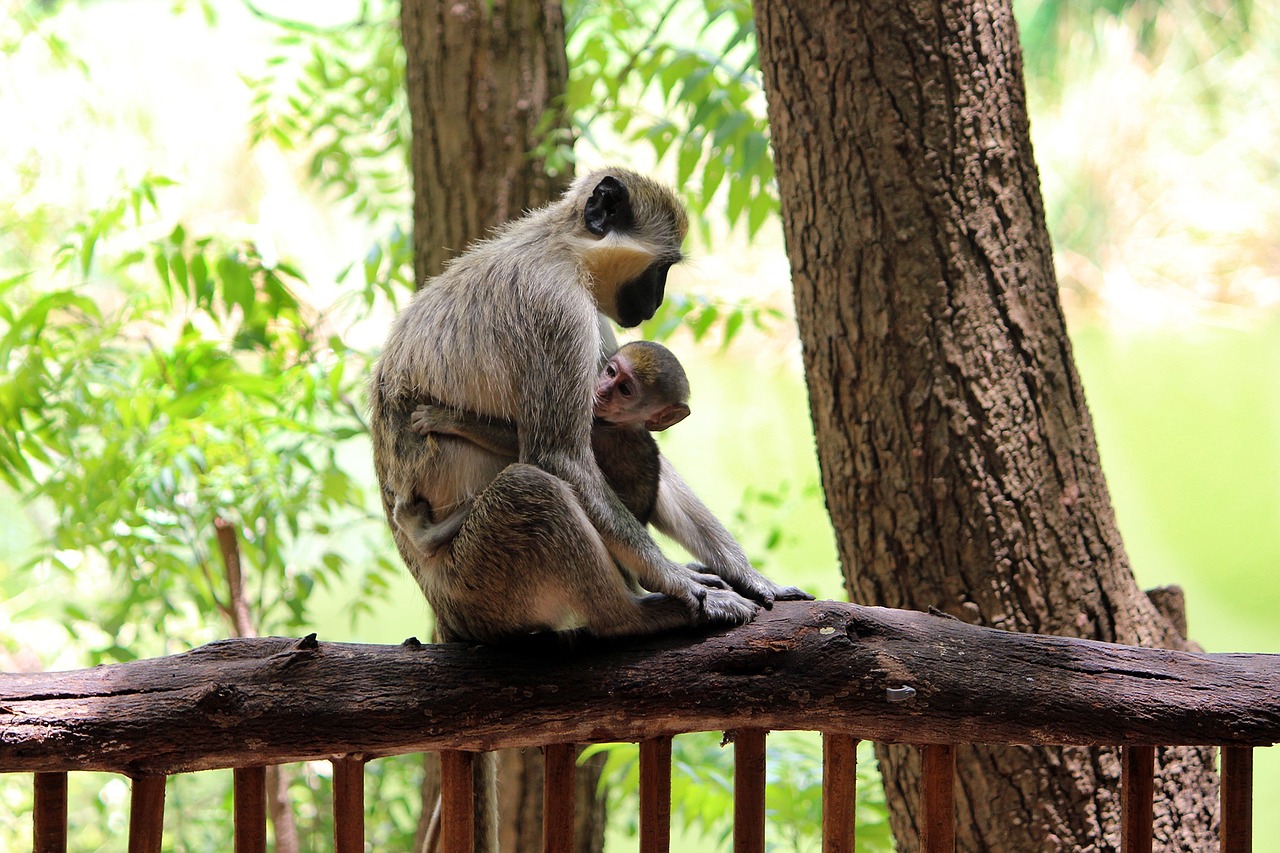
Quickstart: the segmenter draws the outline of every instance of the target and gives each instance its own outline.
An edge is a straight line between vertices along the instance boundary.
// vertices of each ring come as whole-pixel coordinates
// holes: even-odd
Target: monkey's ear
[[[615,230],[629,228],[633,223],[633,214],[630,202],[629,192],[623,183],[613,176],[605,176],[596,187],[584,206],[584,220],[587,230],[598,237],[602,237]]]
[[[646,429],[650,431],[662,431],[685,419],[690,413],[690,407],[684,404],[674,404],[666,407],[645,422]]]

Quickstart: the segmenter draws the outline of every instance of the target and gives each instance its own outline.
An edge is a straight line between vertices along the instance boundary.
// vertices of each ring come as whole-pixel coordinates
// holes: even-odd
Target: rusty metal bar
[[[166,776],[146,776],[133,779],[132,783],[128,848],[128,853],[160,853],[162,848],[163,816]]]
[[[1222,812],[1221,817],[1221,853],[1248,853],[1252,850],[1253,752],[1252,747],[1223,747],[1222,752],[1221,783]]]
[[[553,744],[544,747],[543,853],[572,853],[574,847],[575,807],[576,794],[575,783],[577,749],[574,744]]]
[[[441,816],[440,853],[474,853],[474,769],[477,753],[448,750],[440,752],[441,766]]]
[[[333,801],[335,853],[364,853],[364,758],[356,756],[333,759]]]
[[[765,853],[765,753],[766,731],[761,729],[738,730],[734,735],[734,812],[733,847],[734,853]]]
[[[63,772],[43,772],[35,774],[34,785],[33,830],[33,853],[64,853],[67,849],[67,774]]]
[[[234,768],[233,773],[234,805],[234,853],[266,853],[266,767],[260,767]]]
[[[922,798],[921,853],[953,853],[955,846],[955,801],[954,796],[955,746],[951,744],[929,744],[921,747],[922,759]]]
[[[1122,811],[1121,846],[1123,853],[1151,853],[1153,846],[1153,808],[1155,747],[1127,745],[1122,748],[1122,786],[1121,807]]]
[[[844,733],[823,732],[823,786],[822,821],[823,853],[855,853],[855,820],[857,752],[858,738]]]
[[[640,741],[640,853],[670,853],[671,767],[672,737],[658,737]]]

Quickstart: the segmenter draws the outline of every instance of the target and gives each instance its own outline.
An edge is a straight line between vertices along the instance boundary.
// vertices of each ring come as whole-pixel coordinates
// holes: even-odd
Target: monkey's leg
[[[493,641],[528,632],[583,624],[596,635],[643,635],[708,621],[677,599],[663,595],[634,596],[567,483],[532,465],[514,464],[506,468],[476,499],[452,546],[450,559],[440,567],[452,601],[436,608],[457,636],[480,642]],[[727,590],[707,590],[707,594],[735,595]]]

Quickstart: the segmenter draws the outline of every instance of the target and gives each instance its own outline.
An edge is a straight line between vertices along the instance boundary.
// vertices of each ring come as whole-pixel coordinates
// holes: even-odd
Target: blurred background
[[[364,378],[390,317],[411,291],[403,70],[391,3],[313,2],[0,2],[0,400],[0,670],[60,669],[172,653],[235,632],[213,520],[239,528],[253,630],[387,644],[430,633],[426,605],[394,553],[375,499],[363,422]],[[1209,651],[1280,652],[1280,146],[1280,13],[1273,5],[1219,0],[1019,0],[1014,6],[1022,37],[1033,137],[1070,331],[1122,532],[1140,583],[1184,587],[1191,635]],[[577,144],[562,163],[630,162],[680,184],[695,211],[694,261],[672,278],[670,304],[639,336],[665,338],[691,374],[693,416],[663,436],[663,448],[769,576],[835,599],[844,596],[818,478],[770,167],[761,152],[764,107],[744,3],[612,3],[567,5]],[[811,741],[789,735],[771,737],[771,802],[774,850],[813,850],[818,776]],[[691,851],[724,838],[730,801],[718,739],[688,739],[675,799]],[[224,850],[230,780],[172,780],[166,848]],[[370,849],[403,849],[413,831],[420,766],[412,759],[370,764]],[[120,778],[72,775],[74,850],[113,849],[127,820],[127,784]],[[293,789],[307,850],[327,846],[327,764],[296,767]],[[0,777],[0,849],[29,845],[30,778]],[[889,844],[868,767],[860,850]],[[1256,803],[1280,797],[1280,754],[1258,751]],[[634,844],[634,806],[618,800],[611,835],[620,850]],[[1280,837],[1280,813],[1257,809],[1256,838]],[[614,781],[634,773],[634,754],[620,748],[610,759]],[[706,118],[712,92],[727,93],[733,112]]]

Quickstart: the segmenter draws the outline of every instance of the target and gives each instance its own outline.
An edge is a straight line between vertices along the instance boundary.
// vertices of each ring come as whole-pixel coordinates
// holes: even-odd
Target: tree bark
[[[555,198],[567,184],[569,175],[547,176],[542,162],[529,155],[540,144],[539,123],[551,112],[550,128],[568,127],[562,104],[568,77],[563,14],[557,0],[402,0],[402,30],[407,59],[406,80],[413,135],[411,153],[415,195],[414,210],[415,275],[419,283],[440,272],[445,262],[498,225]]]
[[[1017,32],[1008,0],[877,0],[823,4],[756,0],[756,15],[795,299],[824,487],[852,600],[915,609],[934,607],[966,621],[995,627],[1171,648],[1186,648],[1186,642],[1136,585],[1117,529],[1060,306],[1028,124]],[[968,851],[1109,850],[1119,836],[1118,761],[1111,751],[973,747],[958,751],[958,849]],[[1156,838],[1175,849],[1205,849],[1217,818],[1212,751],[1177,750],[1163,754]],[[913,751],[878,747],[899,849],[915,849],[919,765]]]
[[[530,154],[542,141],[538,129],[567,127],[562,101],[568,78],[563,14],[558,0],[403,0],[401,25],[406,55],[406,83],[412,124],[411,161],[415,193],[414,218],[415,277],[420,284],[441,271],[446,261],[499,225],[553,199],[566,187],[570,175],[548,176],[543,162]],[[507,830],[541,820],[541,763],[536,750],[503,757],[499,797],[503,817],[502,850],[511,853],[540,850],[540,832],[522,833]],[[604,818],[597,810],[581,810],[579,822],[580,833],[601,841],[585,850],[601,850]],[[584,796],[595,797],[600,768],[583,767],[577,782]],[[439,775],[429,767],[428,780]]]

